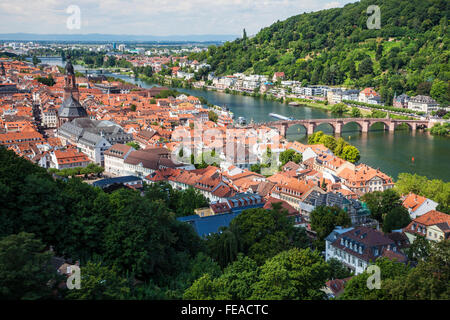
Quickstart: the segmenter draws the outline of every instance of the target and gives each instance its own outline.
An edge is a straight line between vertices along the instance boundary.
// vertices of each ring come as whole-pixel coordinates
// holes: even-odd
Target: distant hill
[[[305,84],[345,85],[360,88],[370,86],[378,88],[385,102],[391,103],[395,93],[424,94],[430,95],[442,103],[448,103],[450,91],[449,38],[448,23],[450,3],[446,0],[363,0],[356,3],[348,4],[341,8],[336,8],[297,15],[262,29],[252,38],[241,38],[218,47],[213,46],[206,52],[191,55],[198,60],[206,59],[218,75],[239,72],[271,75],[275,72],[284,71],[287,78],[301,81]],[[366,22],[368,18],[367,9],[369,5],[379,5],[381,14],[381,29],[368,30]]]
[[[234,40],[239,37],[235,35],[174,35],[164,36],[142,35],[124,35],[102,34],[92,33],[94,34],[42,34],[20,33],[10,33],[8,34],[0,34],[0,40],[17,41],[65,41],[69,42],[78,41],[86,41],[91,42],[95,41],[110,42],[114,41],[117,42],[159,42],[163,41],[190,42],[196,41],[197,42],[218,42]]]

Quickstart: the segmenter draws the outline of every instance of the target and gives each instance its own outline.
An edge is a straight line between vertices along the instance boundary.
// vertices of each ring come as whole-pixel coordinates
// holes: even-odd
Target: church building
[[[88,116],[86,109],[79,103],[79,92],[78,87],[76,83],[76,79],[74,69],[72,64],[70,60],[70,56],[67,56],[68,60],[65,67],[65,82],[64,91],[63,102],[58,111],[58,128],[65,123],[78,118],[87,118]]]

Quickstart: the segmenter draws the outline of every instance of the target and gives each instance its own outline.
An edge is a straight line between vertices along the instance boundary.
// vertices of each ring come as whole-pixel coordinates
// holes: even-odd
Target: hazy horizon
[[[0,0],[0,34],[27,33],[44,35],[51,34],[84,35],[95,34],[149,36],[161,37],[203,35],[241,35],[244,27],[249,35],[255,34],[262,28],[270,25],[278,20],[283,20],[293,15],[335,7],[341,7],[356,0],[217,0],[213,1],[203,0],[191,0],[187,1],[173,0],[105,0],[98,2],[87,0],[63,0],[59,1],[49,0],[36,1],[32,0],[5,1]],[[69,29],[66,22],[75,13],[66,11],[72,4],[79,8],[80,25],[75,28]]]

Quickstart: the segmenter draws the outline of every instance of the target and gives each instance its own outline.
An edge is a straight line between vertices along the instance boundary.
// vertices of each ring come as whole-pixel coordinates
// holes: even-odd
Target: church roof
[[[66,99],[64,100],[61,106],[58,110],[58,115],[59,117],[68,118],[73,118],[88,117],[88,115],[84,107],[71,95]]]

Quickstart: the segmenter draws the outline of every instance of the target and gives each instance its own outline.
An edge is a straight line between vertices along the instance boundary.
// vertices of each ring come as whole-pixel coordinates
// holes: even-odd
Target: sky
[[[283,20],[293,15],[335,7],[341,7],[346,4],[357,0],[104,0],[100,1],[84,0],[0,0],[0,33],[75,34],[85,34],[92,33],[113,34],[154,35],[159,36],[180,35],[223,34],[241,35],[244,27],[249,35],[256,34],[262,27],[266,27],[279,20]],[[77,6],[80,11],[79,20],[75,18],[76,12],[67,12],[68,7],[72,5]],[[76,22],[80,20],[79,29]]]

